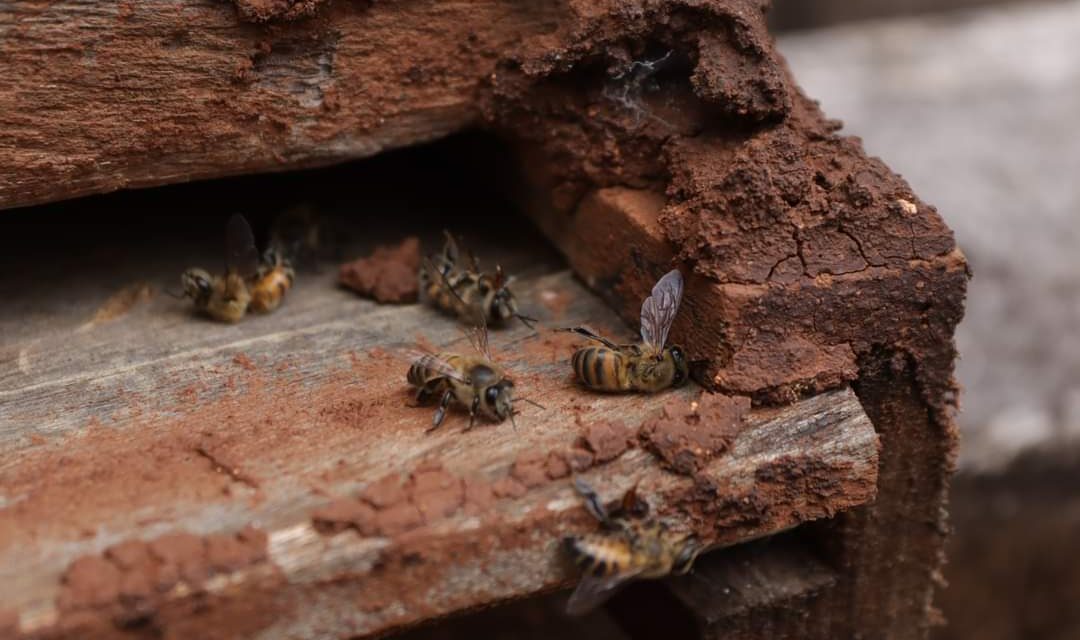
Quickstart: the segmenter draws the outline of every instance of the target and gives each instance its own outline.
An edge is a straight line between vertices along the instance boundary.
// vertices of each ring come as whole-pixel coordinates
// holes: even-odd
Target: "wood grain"
[[[690,610],[707,637],[720,637],[725,624],[734,616],[745,616],[757,610],[780,606],[793,606],[794,601],[810,596],[836,583],[836,573],[813,555],[799,539],[779,538],[752,543],[734,550],[727,554],[715,554],[697,564],[693,573],[669,580],[667,586],[679,601]]]
[[[203,178],[315,166],[431,140],[465,128],[478,120],[472,98],[477,82],[494,72],[494,51],[507,51],[528,37],[549,29],[548,13],[559,9],[550,3],[486,2],[410,2],[368,7],[366,3],[336,2],[314,18],[282,27],[242,23],[231,3],[212,0],[163,0],[105,3],[71,0],[50,3],[17,0],[0,5],[0,149],[0,209],[134,187],[174,183]]]

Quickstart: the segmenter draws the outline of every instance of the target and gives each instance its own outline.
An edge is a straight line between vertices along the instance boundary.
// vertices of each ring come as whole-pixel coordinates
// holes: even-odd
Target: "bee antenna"
[[[536,331],[535,325],[538,322],[537,319],[532,317],[521,314],[515,314],[517,318],[531,330]]]
[[[546,410],[546,407],[536,402],[524,397],[520,397],[516,400],[527,402],[538,408],[542,410]]]
[[[511,411],[509,415],[512,426],[515,431],[516,431],[516,422],[514,419],[515,412]]]

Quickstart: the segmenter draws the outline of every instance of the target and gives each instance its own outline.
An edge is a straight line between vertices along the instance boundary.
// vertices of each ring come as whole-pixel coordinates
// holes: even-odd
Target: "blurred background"
[[[907,179],[924,200],[935,205],[953,229],[973,268],[965,319],[959,328],[962,446],[951,498],[953,537],[938,603],[948,624],[935,632],[935,639],[1080,638],[1080,366],[1080,1],[952,0],[775,0],[772,20],[781,48],[804,91],[821,102],[827,115],[844,120],[846,133],[861,137],[868,152],[881,157]]]

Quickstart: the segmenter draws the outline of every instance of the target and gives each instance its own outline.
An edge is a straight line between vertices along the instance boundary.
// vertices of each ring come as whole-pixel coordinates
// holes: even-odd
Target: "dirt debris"
[[[384,245],[377,247],[372,254],[341,265],[339,269],[339,282],[344,286],[379,303],[411,303],[417,301],[419,293],[418,273],[421,259],[419,238],[410,235],[398,245]]]
[[[658,456],[664,466],[678,473],[693,475],[700,471],[708,461],[726,451],[743,427],[742,419],[751,407],[751,399],[741,396],[728,396],[703,392],[696,401],[688,404],[682,400],[670,400],[657,414],[642,424],[638,435],[644,447]]]
[[[584,429],[577,445],[592,454],[592,465],[600,464],[613,460],[623,454],[633,444],[633,435],[628,427],[620,421],[602,421],[587,424]]]
[[[250,22],[262,23],[274,21],[292,21],[310,17],[315,15],[323,5],[328,4],[330,0],[234,0],[239,15],[242,20]]]
[[[103,554],[84,556],[72,562],[62,576],[57,604],[62,616],[83,609],[95,609],[100,613],[107,611],[120,619],[153,611],[168,591],[181,583],[194,590],[199,590],[207,579],[213,575],[241,570],[266,560],[267,536],[259,530],[249,527],[232,534],[221,533],[203,537],[181,532],[171,533],[149,541],[127,540],[107,548]]]
[[[95,312],[91,319],[79,327],[76,331],[87,331],[101,324],[112,321],[128,313],[136,306],[153,298],[154,291],[151,285],[145,282],[136,282],[121,289],[109,297]]]

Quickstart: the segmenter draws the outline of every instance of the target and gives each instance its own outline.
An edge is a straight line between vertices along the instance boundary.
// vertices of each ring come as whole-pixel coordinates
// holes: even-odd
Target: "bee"
[[[582,478],[575,478],[575,487],[584,499],[587,511],[599,521],[602,527],[602,532],[565,538],[563,544],[567,553],[583,571],[581,580],[568,601],[567,612],[572,615],[581,615],[600,605],[616,592],[618,588],[635,579],[658,578],[673,574],[680,575],[688,572],[702,547],[692,534],[677,532],[660,520],[649,517],[649,504],[637,495],[636,486],[627,491],[615,511],[609,511],[594,490]]]
[[[295,273],[291,265],[279,249],[272,247],[265,252],[257,273],[250,285],[250,297],[249,310],[258,313],[265,313],[275,310],[281,303],[285,295],[293,284]]]
[[[684,384],[689,376],[689,364],[683,351],[679,346],[665,346],[670,328],[680,305],[683,289],[683,278],[679,270],[671,270],[659,280],[641,307],[641,331],[642,343],[618,345],[585,327],[576,327],[561,330],[580,334],[601,344],[579,348],[570,360],[577,378],[589,389],[606,392],[641,392],[652,393]]]
[[[416,399],[419,404],[433,397],[439,397],[439,404],[428,432],[434,430],[442,423],[449,405],[454,401],[469,409],[470,419],[468,429],[473,427],[478,413],[498,423],[508,418],[514,426],[513,394],[514,384],[503,368],[495,363],[490,351],[489,336],[484,316],[478,313],[474,317],[476,325],[466,333],[477,355],[465,356],[453,353],[416,353],[407,375],[407,381],[417,389]],[[445,279],[441,273],[428,265],[434,277]],[[444,281],[441,285],[454,296],[458,294]],[[526,398],[519,398],[543,410],[543,406]]]
[[[422,353],[417,356],[408,370],[407,381],[417,389],[416,400],[420,404],[434,397],[440,398],[430,431],[441,424],[451,403],[455,401],[469,410],[470,419],[468,429],[473,427],[478,414],[496,422],[501,422],[508,418],[514,423],[514,414],[512,406],[514,384],[501,367],[494,363],[489,349],[487,328],[483,324],[468,333],[477,355],[461,355],[453,353],[430,354]]]
[[[248,282],[259,274],[259,258],[250,226],[242,215],[236,214],[229,219],[226,231],[226,270],[223,276],[211,276],[207,270],[199,268],[188,269],[181,276],[182,296],[191,298],[196,309],[219,321],[236,322],[243,318],[247,311],[252,298]]]
[[[443,249],[437,258],[425,260],[420,272],[420,289],[425,300],[432,306],[472,323],[477,316],[482,316],[487,326],[502,326],[515,316],[531,329],[536,319],[519,314],[517,300],[509,287],[514,278],[507,276],[500,266],[496,266],[494,274],[482,272],[476,257],[469,252],[469,268],[462,268],[459,246],[451,234],[444,231],[446,239]]]

